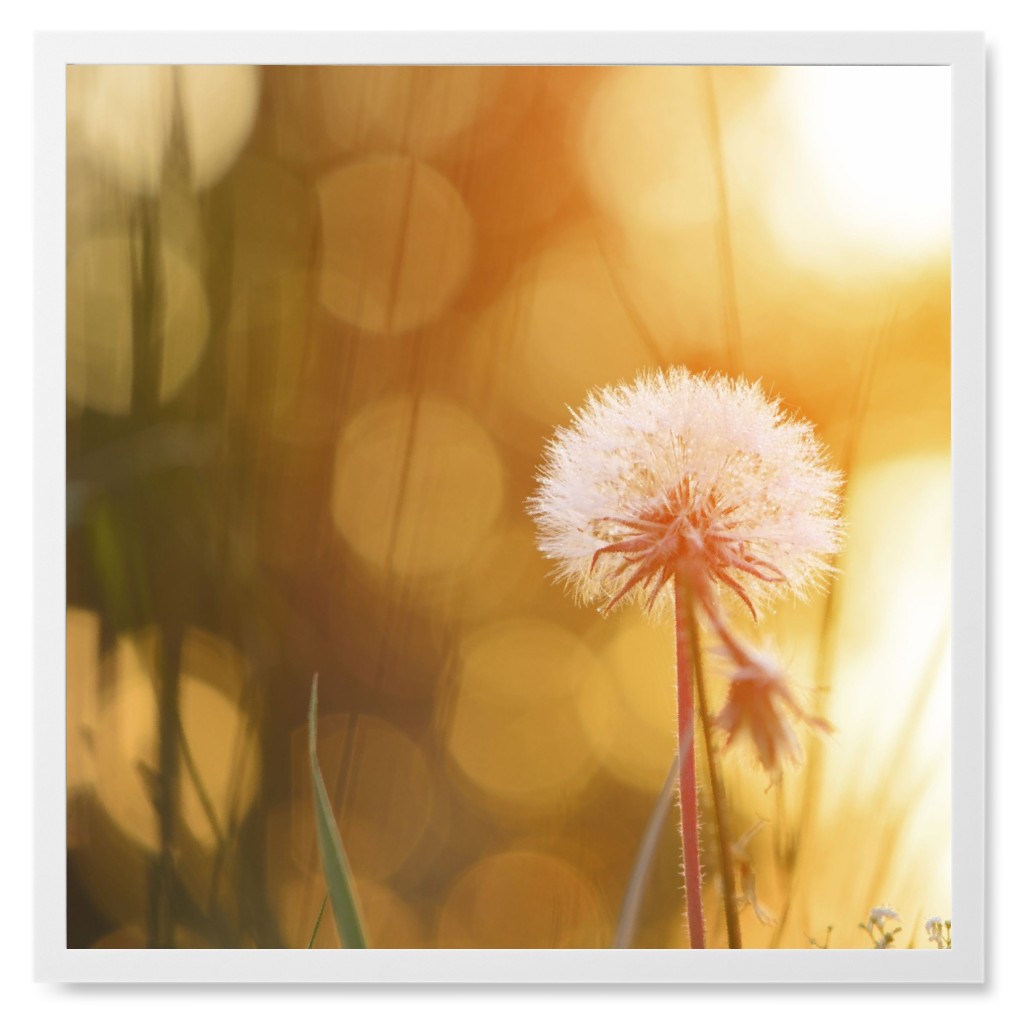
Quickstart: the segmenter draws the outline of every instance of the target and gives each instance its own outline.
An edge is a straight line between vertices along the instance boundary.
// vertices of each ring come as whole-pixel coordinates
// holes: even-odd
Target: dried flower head
[[[802,722],[822,733],[830,733],[833,729],[827,721],[804,711],[788,685],[781,669],[769,655],[748,649],[733,636],[719,633],[728,639],[727,648],[734,665],[727,698],[714,723],[727,734],[726,746],[733,744],[739,737],[746,736],[752,745],[762,766],[772,779],[777,779],[786,761],[796,764],[801,761],[802,752],[790,719]]]
[[[559,429],[549,444],[530,509],[538,524],[540,550],[557,562],[557,576],[571,586],[580,602],[602,601],[606,611],[627,598],[641,600],[649,609],[674,575],[682,573],[699,598],[723,588],[735,594],[753,614],[773,596],[787,591],[802,595],[822,577],[839,543],[838,498],[839,474],[829,468],[810,424],[783,413],[777,400],[768,400],[759,384],[717,375],[695,375],[681,368],[643,373],[634,383],[593,391],[568,428]]]

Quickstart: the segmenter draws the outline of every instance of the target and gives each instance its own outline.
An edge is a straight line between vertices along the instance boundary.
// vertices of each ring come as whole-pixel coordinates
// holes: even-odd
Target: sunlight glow
[[[791,123],[792,143],[776,176],[775,220],[785,243],[802,254],[830,259],[848,249],[904,258],[930,252],[949,243],[951,186],[950,165],[951,129],[950,71],[944,67],[810,67],[788,69],[780,79],[778,98]]]

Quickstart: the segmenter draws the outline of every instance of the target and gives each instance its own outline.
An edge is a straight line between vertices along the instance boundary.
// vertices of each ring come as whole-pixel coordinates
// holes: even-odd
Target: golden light
[[[66,654],[68,670],[66,694],[67,788],[69,797],[78,791],[91,789],[95,782],[95,764],[94,747],[99,697],[99,652],[100,620],[97,614],[86,609],[69,607],[67,611],[66,638]]]
[[[571,199],[574,180],[570,154],[565,153],[561,139],[552,134],[541,147],[524,147],[513,144],[502,149],[501,160],[490,163],[487,174],[475,175],[463,185],[463,192],[480,232],[486,235],[521,236],[524,231],[534,230],[553,221],[563,206]],[[474,146],[479,149],[479,132],[474,131]]]
[[[470,268],[474,243],[473,223],[458,191],[444,176],[426,164],[403,156],[373,155],[339,167],[319,180],[319,190],[324,250],[320,273],[320,302],[336,317],[372,334],[395,334],[422,326],[438,316],[453,300]]]
[[[374,948],[421,948],[427,944],[427,930],[418,913],[393,889],[387,886],[367,881],[359,881],[358,886],[358,896],[367,932],[372,938]]]
[[[306,946],[325,892],[311,784],[306,714],[310,674],[320,671],[319,761],[361,901],[370,947],[608,947],[641,836],[678,749],[673,622],[621,604],[608,615],[574,605],[543,553],[525,499],[536,490],[544,443],[594,388],[632,380],[647,367],[677,365],[758,380],[786,411],[811,420],[833,464],[849,464],[836,588],[729,620],[747,644],[775,655],[797,700],[811,711],[820,684],[832,735],[793,721],[805,758],[771,781],[749,743],[711,726],[732,840],[765,820],[737,874],[767,911],[788,914],[782,935],[742,906],[743,945],[807,948],[809,937],[859,949],[869,943],[856,924],[882,902],[904,915],[898,946],[923,942],[925,916],[951,914],[950,155],[950,70],[930,67],[69,67],[67,73],[67,477],[98,500],[73,505],[68,535],[67,682],[68,942],[117,948],[159,943]],[[674,796],[643,896],[634,946],[687,945]],[[173,849],[162,838],[160,749],[174,718],[162,719],[160,644],[182,609],[220,635],[188,629],[181,655]],[[157,422],[211,434],[216,464],[157,473],[117,462]],[[726,944],[720,870],[703,735],[697,734],[708,945]],[[736,669],[701,609],[706,710],[718,716]],[[709,445],[734,458],[732,426],[708,423]],[[175,563],[157,548],[171,526],[191,555]],[[216,486],[177,489],[172,524],[165,494],[178,478]],[[315,945],[339,942],[328,907]],[[128,576],[108,579],[109,551]]]
[[[824,743],[820,782],[820,809],[811,828],[801,836],[801,872],[793,888],[795,906],[784,943],[797,944],[806,933],[821,936],[827,923],[835,924],[834,945],[858,946],[864,940],[856,926],[872,906],[891,902],[901,914],[908,936],[915,923],[937,914],[949,916],[951,885],[951,683],[949,654],[950,576],[950,465],[946,457],[923,456],[882,462],[864,469],[852,479],[846,514],[850,529],[839,593],[835,667],[827,713],[836,730]],[[763,814],[772,816],[770,794],[764,797]],[[768,889],[766,901],[782,899]]]
[[[523,431],[516,426],[524,416],[545,425],[566,419],[566,406],[578,404],[592,386],[632,376],[638,366],[656,360],[615,289],[596,228],[589,226],[560,233],[526,266],[470,328],[467,379],[495,376],[498,393],[488,412],[504,418],[509,442],[521,441]]]
[[[651,66],[614,69],[601,83],[586,116],[581,141],[581,153],[590,191],[600,206],[621,222],[669,230],[685,224],[710,220],[718,215],[715,180],[708,135],[704,77],[707,72],[701,68]]]
[[[173,68],[165,66],[73,66],[68,68],[67,85],[68,137],[78,136],[94,164],[116,183],[130,191],[156,193],[161,180],[164,157],[170,134],[174,92]]]
[[[183,741],[189,749],[181,764],[181,820],[193,837],[205,846],[210,846],[249,808],[259,783],[259,765],[254,731],[233,701],[222,691],[222,686],[237,690],[236,657],[222,658],[226,646],[216,639],[192,631],[184,644],[180,694]],[[159,841],[157,818],[147,780],[157,770],[158,716],[154,677],[156,634],[149,632],[121,637],[102,670],[112,681],[100,696],[94,739],[96,791],[102,805],[121,831],[147,850],[157,850]],[[205,795],[199,794],[196,775]]]
[[[549,584],[546,575],[548,567],[536,548],[534,531],[529,524],[517,517],[511,517],[507,524],[497,525],[482,542],[458,582],[459,590],[455,607],[464,621],[479,624],[505,614],[513,607],[531,608],[548,596]]]
[[[395,397],[381,400],[358,413],[343,431],[337,450],[331,510],[336,527],[361,557],[379,569],[413,577],[458,570],[492,528],[505,496],[502,462],[489,436],[470,415],[442,397]]]
[[[316,276],[308,256],[316,247],[319,214],[314,193],[299,176],[263,157],[247,156],[238,162],[232,176],[234,250],[231,267],[231,288],[238,301],[232,304],[226,337],[228,400],[239,415],[264,417],[276,434],[302,442],[325,435],[330,418],[302,385],[304,368],[308,365]]]
[[[360,909],[365,931],[373,948],[421,948],[426,944],[427,930],[416,911],[390,887],[367,881],[359,881],[356,886]],[[325,890],[324,882],[318,878],[293,875],[274,888],[281,929],[288,948],[305,949],[309,942]],[[341,946],[332,911],[328,908],[322,917],[312,949],[336,949]]]
[[[780,76],[776,98],[786,122],[781,145],[776,141],[774,166],[766,170],[770,214],[781,241],[801,260],[845,270],[854,260],[891,262],[942,253],[949,243],[951,182],[951,114],[950,69],[946,67],[836,67],[787,68]]]
[[[221,178],[234,161],[252,130],[259,99],[259,73],[254,67],[210,65],[182,66],[108,65],[80,65],[67,68],[67,111],[69,135],[80,141],[92,162],[111,180],[130,192],[154,194],[161,187],[176,116],[179,120],[187,152],[187,179],[194,188],[206,188]]]
[[[152,629],[121,635],[108,655],[97,663],[95,619],[80,610],[68,611],[68,709],[83,709],[86,718],[68,733],[69,787],[74,783],[83,802],[77,809],[76,877],[112,921],[121,922],[144,916],[149,859],[160,849],[160,831],[153,786],[159,772],[159,722],[156,667],[158,633]],[[237,703],[242,690],[244,666],[238,654],[224,641],[198,630],[187,631],[181,651],[179,763],[179,804],[175,812],[174,828],[181,882],[190,893],[205,892],[216,849],[248,813],[260,783],[260,751],[254,727]]]
[[[947,648],[951,606],[951,499],[949,459],[941,456],[922,456],[879,463],[852,478],[847,515],[852,526],[847,544],[837,665],[831,714],[842,724],[841,742],[836,742],[828,760],[837,799],[846,779],[869,788],[887,768],[880,764],[866,771],[862,758],[863,745],[898,751],[909,772],[888,778],[889,790],[898,791],[915,771],[924,768],[939,755],[948,760],[951,717]],[[936,809],[948,806],[948,793],[938,786]]]
[[[133,265],[137,258],[127,234],[111,234],[86,240],[71,253],[67,274],[67,397],[72,402],[109,415],[124,415],[130,411],[134,368],[133,289]],[[180,393],[198,366],[207,342],[210,315],[205,294],[197,269],[174,248],[164,245],[159,252],[158,269],[164,295],[159,380],[159,401],[168,402]]]
[[[658,623],[642,618],[636,610],[623,612],[621,625],[602,650],[601,661],[610,671],[596,680],[581,696],[584,721],[606,768],[622,781],[650,791],[658,791],[663,784],[676,752],[677,738],[673,631],[669,622]]]
[[[357,66],[317,68],[325,130],[340,152],[397,151],[424,157],[436,156],[453,144],[485,114],[491,117],[509,72],[508,68],[481,66]]]
[[[190,832],[205,848],[213,847],[238,824],[247,812],[259,790],[261,769],[257,731],[245,710],[246,665],[241,655],[229,644],[215,635],[194,629],[187,632],[182,649],[180,712],[182,732],[193,767],[184,764],[181,794],[181,815]],[[205,794],[200,795],[196,775],[201,782]]]
[[[607,946],[610,935],[607,914],[591,884],[565,860],[546,854],[529,851],[509,851],[480,860],[458,879],[446,898],[438,924],[435,945],[440,948],[582,948]]]
[[[234,163],[251,132],[259,101],[259,70],[250,66],[193,65],[181,67],[178,73],[178,93],[189,156],[189,177],[195,188],[206,188],[220,179]]]
[[[357,878],[383,882],[400,869],[413,855],[431,823],[434,806],[434,784],[431,770],[422,749],[413,738],[383,719],[372,715],[326,715],[320,719],[318,755],[325,782],[333,803],[353,873]],[[308,735],[304,727],[292,735],[293,799],[290,832],[295,862],[304,865],[318,864],[314,832],[315,810],[312,802],[308,768]]]
[[[539,620],[511,619],[480,628],[465,638],[460,654],[459,689],[446,731],[449,754],[466,779],[483,794],[515,807],[541,807],[579,791],[596,769],[590,740],[581,717],[581,701],[589,687],[601,685],[602,665],[585,644],[566,629]]]

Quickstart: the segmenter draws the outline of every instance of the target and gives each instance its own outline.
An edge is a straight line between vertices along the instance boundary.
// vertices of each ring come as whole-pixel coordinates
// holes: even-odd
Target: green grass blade
[[[366,948],[366,939],[361,921],[351,873],[334,817],[318,761],[316,748],[317,734],[318,680],[314,675],[309,710],[309,750],[313,784],[318,844],[330,901],[342,944],[346,948]]]

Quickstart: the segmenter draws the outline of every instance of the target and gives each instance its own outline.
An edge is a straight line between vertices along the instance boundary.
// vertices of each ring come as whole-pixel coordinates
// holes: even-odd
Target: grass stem
[[[633,943],[641,908],[648,883],[657,848],[658,840],[669,814],[679,774],[679,760],[677,752],[669,769],[666,780],[648,819],[633,865],[620,912],[613,943],[614,948],[630,948]],[[684,737],[681,746],[689,744],[691,737]]]
[[[725,793],[715,750],[712,743],[712,726],[708,710],[698,629],[691,592],[687,587],[686,598],[686,610],[690,649],[690,655],[707,761],[712,798],[716,839],[719,851],[719,864],[721,872],[723,897],[729,949],[742,949],[741,936],[736,899],[731,847],[728,824]]]

